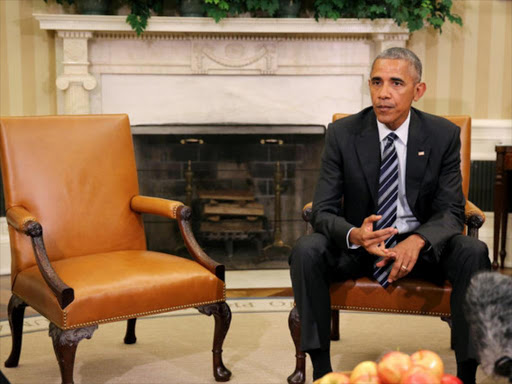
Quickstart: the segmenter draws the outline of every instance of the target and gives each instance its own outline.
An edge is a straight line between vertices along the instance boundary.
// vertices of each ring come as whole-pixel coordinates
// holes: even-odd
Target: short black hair
[[[375,63],[378,59],[400,59],[408,61],[414,68],[417,74],[417,83],[421,82],[422,72],[422,64],[420,60],[414,52],[405,48],[399,47],[392,47],[381,52],[374,60],[372,64],[372,71]]]

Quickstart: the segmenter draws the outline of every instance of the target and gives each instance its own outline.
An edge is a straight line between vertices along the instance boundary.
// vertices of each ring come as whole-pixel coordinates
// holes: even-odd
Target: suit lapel
[[[407,147],[406,174],[406,195],[408,203],[414,214],[415,212],[415,205],[425,172],[430,152],[430,146],[427,139],[427,136],[415,111],[411,108],[411,116]]]
[[[362,171],[364,175],[375,207],[377,207],[377,197],[380,167],[380,150],[378,130],[375,115],[372,110],[372,113],[368,114],[365,122],[364,123],[360,134],[356,139],[356,150]]]

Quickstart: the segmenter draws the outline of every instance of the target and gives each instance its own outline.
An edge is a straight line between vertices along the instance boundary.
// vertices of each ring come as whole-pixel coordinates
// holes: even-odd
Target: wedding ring
[[[408,271],[408,268],[403,265],[401,267],[402,270],[407,271]]]

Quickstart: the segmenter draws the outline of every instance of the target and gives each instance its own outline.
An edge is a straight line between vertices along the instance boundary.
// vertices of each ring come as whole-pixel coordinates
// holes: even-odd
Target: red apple
[[[399,384],[401,379],[402,374],[408,371],[412,365],[410,356],[404,353],[396,351],[394,351],[386,354],[381,358],[377,366],[378,376],[382,384]]]
[[[400,384],[440,384],[440,379],[436,375],[431,372],[426,370],[424,367],[418,366],[412,366],[409,370],[403,374],[401,379]]]
[[[438,354],[432,351],[426,350],[420,350],[411,355],[412,365],[415,366],[420,366],[424,368],[436,376],[440,380],[444,373],[444,365],[442,360]]]
[[[356,366],[352,372],[350,378],[350,384],[381,384],[377,374],[377,364],[372,361],[363,361]]]
[[[330,372],[314,382],[314,384],[350,384],[350,380],[348,376],[340,372]]]
[[[382,384],[399,384],[403,373],[408,371],[412,364],[411,359],[407,353],[400,352],[395,351],[387,353],[382,357],[377,365],[377,373]]]
[[[441,384],[463,384],[463,382],[457,377],[450,374],[444,374],[441,379]]]

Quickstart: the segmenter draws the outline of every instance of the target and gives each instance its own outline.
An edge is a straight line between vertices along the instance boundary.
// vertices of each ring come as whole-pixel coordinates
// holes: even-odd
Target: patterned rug
[[[192,309],[140,318],[137,324],[137,344],[126,346],[123,342],[126,323],[122,322],[101,325],[90,340],[83,340],[78,347],[74,372],[75,384],[120,384],[141,383],[154,384],[167,383],[192,384],[215,383],[212,373],[211,352],[214,320]],[[283,384],[295,368],[294,347],[288,330],[287,319],[293,303],[289,298],[260,299],[228,299],[233,316],[230,330],[224,344],[224,363],[233,373],[230,383],[251,384]],[[440,354],[446,366],[445,372],[455,373],[454,355],[449,347],[449,327],[437,318],[414,316],[342,312],[340,319],[341,340],[332,344],[332,362],[334,370],[349,371],[362,360],[376,360],[387,351],[396,350],[412,353],[419,349],[430,349]],[[40,316],[26,317],[20,365],[16,368],[1,368],[4,374],[12,384],[60,384],[60,373],[48,333],[48,321]],[[7,321],[0,321],[0,359],[4,362],[10,352],[11,344],[10,329]],[[311,367],[308,358],[307,367],[307,383],[311,383]],[[478,383],[487,381],[479,370]]]

